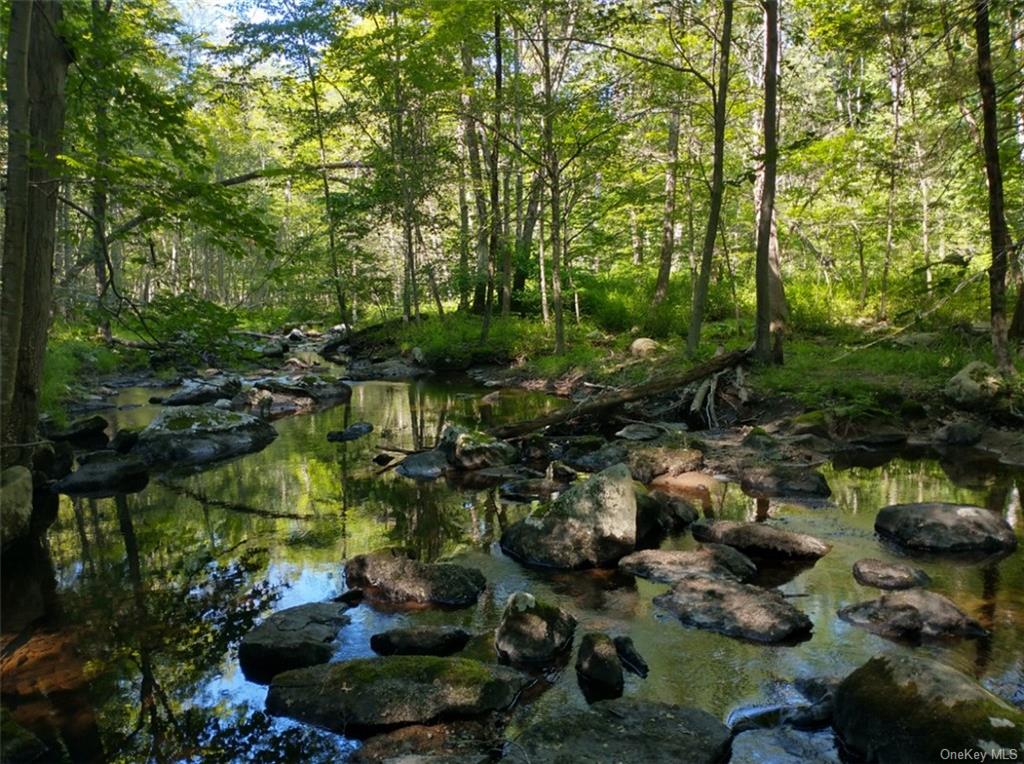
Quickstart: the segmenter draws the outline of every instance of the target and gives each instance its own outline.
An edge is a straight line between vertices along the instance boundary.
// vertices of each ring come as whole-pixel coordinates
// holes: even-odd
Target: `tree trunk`
[[[781,333],[775,335],[775,342],[778,350],[773,353],[772,341],[775,327],[772,320],[770,243],[776,181],[777,151],[777,111],[776,107],[778,38],[778,0],[764,0],[765,18],[765,73],[763,130],[764,136],[764,178],[758,227],[756,258],[756,320],[755,353],[757,360],[766,363],[777,360],[781,352]]]
[[[992,257],[992,263],[989,269],[990,310],[993,349],[997,366],[1002,373],[1011,374],[1013,370],[1007,332],[1005,309],[1005,287],[1008,258],[1012,245],[1004,214],[1003,184],[997,133],[997,103],[996,88],[993,76],[989,30],[989,0],[976,0],[974,21],[977,44],[977,73],[982,103],[983,125],[983,144],[988,185],[988,211]]]
[[[473,188],[476,210],[476,246],[477,260],[474,281],[473,312],[478,313],[483,312],[486,295],[487,235],[487,204],[484,188],[482,165],[479,142],[475,122],[475,103],[468,91],[462,94],[462,106],[464,114],[463,130],[469,157],[470,176]],[[464,43],[461,47],[461,56],[464,84],[464,88],[471,89],[474,75],[472,56],[468,46]]]
[[[883,264],[879,310],[879,318],[883,320],[888,319],[888,299],[889,275],[894,246],[895,226],[895,202],[897,182],[897,167],[899,159],[899,145],[901,125],[901,110],[904,61],[902,55],[894,54],[890,66],[890,88],[893,101],[893,122],[892,141],[889,162],[889,175],[886,214],[886,240]]]
[[[561,276],[561,228],[562,224],[561,213],[560,161],[554,138],[555,107],[551,66],[548,8],[546,1],[542,13],[542,69],[544,102],[543,141],[546,170],[549,182],[551,230],[551,246],[552,268],[551,279],[555,329],[555,353],[561,355],[565,350]]]
[[[538,170],[532,178],[527,195],[526,209],[520,229],[517,233],[516,246],[516,258],[513,282],[513,297],[520,296],[525,289],[530,252],[534,231],[539,219],[540,200],[544,184],[544,175],[543,170]]]
[[[101,90],[95,93],[95,107],[94,111],[96,151],[96,174],[93,179],[91,192],[92,236],[91,248],[93,260],[98,328],[102,337],[109,343],[112,337],[107,296],[114,274],[108,273],[106,237],[107,205],[107,189],[106,174],[109,163],[109,124],[108,105],[109,97],[99,80],[95,85]],[[106,9],[98,0],[91,0],[91,31],[96,45],[108,44],[104,39],[109,18],[109,5]],[[97,60],[92,63],[97,71],[103,66]]]
[[[727,97],[729,76],[729,60],[731,48],[731,34],[733,2],[725,2],[724,9],[718,89],[715,95],[713,159],[712,178],[708,219],[702,249],[699,275],[694,287],[691,318],[687,339],[687,353],[693,356],[699,346],[701,329],[709,289],[712,260],[724,193],[724,146]]]
[[[668,118],[667,164],[665,178],[665,195],[662,225],[662,237],[658,275],[652,301],[655,306],[663,302],[667,295],[671,271],[674,246],[675,213],[680,115],[678,108],[673,110]]]
[[[502,242],[502,222],[500,213],[499,158],[502,98],[502,73],[501,18],[499,13],[494,13],[494,41],[495,71],[493,119],[494,123],[490,157],[490,239],[487,271],[488,277],[488,290],[481,334],[481,344],[487,341],[493,310],[493,277]],[[502,256],[502,314],[507,316],[507,306],[510,310],[511,264],[509,255],[506,251]]]
[[[459,311],[467,311],[469,307],[470,276],[469,269],[469,210],[466,191],[465,158],[463,154],[460,170],[459,189],[460,236],[459,241]]]
[[[62,39],[57,36],[63,19],[60,0],[35,0],[12,4],[7,66],[9,145],[2,294],[3,322],[3,383],[2,438],[0,456],[4,465],[29,462],[32,448],[17,446],[34,440],[38,418],[39,390],[47,335],[51,316],[56,215],[60,171],[57,167],[65,114],[64,86],[70,55]]]

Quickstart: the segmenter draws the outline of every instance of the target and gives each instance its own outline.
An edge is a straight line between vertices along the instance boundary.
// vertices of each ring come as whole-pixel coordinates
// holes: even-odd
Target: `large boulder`
[[[927,586],[931,581],[930,577],[921,569],[900,563],[890,563],[871,558],[866,558],[855,562],[852,569],[855,580],[862,585],[888,590],[899,590]]]
[[[767,643],[790,642],[809,637],[812,627],[810,619],[786,600],[779,592],[724,579],[705,576],[691,575],[676,582],[671,590],[654,598],[654,603],[672,612],[686,625],[752,641]]]
[[[434,480],[446,474],[450,468],[447,458],[440,450],[434,449],[406,456],[396,469],[397,474],[416,480]]]
[[[64,428],[58,428],[44,424],[40,427],[44,435],[50,440],[68,442],[76,446],[100,448],[106,445],[107,441],[106,431],[109,426],[108,422],[103,416],[93,415],[73,422]]]
[[[558,607],[536,599],[533,595],[525,592],[515,592],[509,597],[495,636],[495,647],[499,657],[508,662],[519,665],[542,665],[551,663],[571,645],[577,620],[570,614]]]
[[[224,375],[205,379],[187,379],[183,381],[180,389],[163,400],[163,406],[189,406],[206,403],[211,403],[223,398],[232,399],[242,388],[241,382],[237,377]]]
[[[461,651],[468,643],[472,635],[463,629],[446,626],[415,626],[394,629],[371,636],[370,643],[371,649],[381,655],[427,655],[446,656]]]
[[[751,469],[745,472],[741,480],[741,490],[748,495],[760,498],[782,497],[816,499],[827,499],[832,493],[825,476],[814,470],[795,468],[771,467]]]
[[[311,374],[297,376],[270,377],[254,380],[253,387],[281,395],[302,398],[309,398],[318,403],[339,402],[346,402],[351,399],[352,389],[347,383],[335,378]]]
[[[22,538],[29,532],[33,502],[33,481],[32,474],[25,466],[13,466],[5,469],[0,474],[0,546],[5,550],[13,543]]]
[[[1008,752],[1019,761],[1024,759],[1024,712],[1011,706],[985,690],[971,677],[935,660],[917,654],[899,653],[877,655],[845,678],[836,692],[834,726],[845,746],[858,760],[882,764],[947,760],[949,752],[973,752],[977,755],[1002,751],[1001,760],[1012,760]]]
[[[202,464],[261,450],[274,440],[277,434],[273,426],[262,420],[247,414],[201,406],[183,406],[164,410],[140,433],[138,441],[132,451],[148,464],[171,464],[178,466]]]
[[[388,549],[353,557],[344,565],[347,585],[364,589],[370,598],[395,603],[416,603],[458,607],[474,605],[486,586],[486,580],[479,570],[451,563],[425,563],[411,559],[401,550]]]
[[[744,582],[753,578],[757,571],[755,564],[743,554],[731,547],[719,544],[706,544],[697,549],[685,551],[673,550],[643,550],[635,552],[621,559],[618,565],[620,569],[639,577],[671,584],[693,574],[698,574]]]
[[[557,498],[542,515],[528,517],[513,524],[501,536],[501,547],[506,553],[525,564],[564,569],[575,569],[613,564],[620,558],[633,550],[636,542],[636,525],[637,505],[632,479],[627,468],[620,463],[583,482],[575,484]]]
[[[1003,378],[995,368],[983,362],[976,361],[968,364],[947,381],[944,390],[946,397],[954,403],[965,408],[981,409],[991,406],[1004,390],[1005,382]]]
[[[986,630],[975,620],[963,612],[949,599],[939,594],[920,589],[886,593],[877,599],[844,607],[837,612],[842,620],[886,637],[909,640],[926,638],[975,637],[987,635]]]
[[[635,358],[647,358],[657,353],[660,348],[660,344],[650,338],[642,337],[634,340],[630,345],[630,354]]]
[[[266,683],[281,672],[328,662],[334,651],[333,643],[341,627],[349,622],[346,605],[333,603],[313,603],[285,609],[271,615],[242,638],[239,647],[239,662],[245,676],[252,681]]]
[[[130,493],[138,491],[145,487],[148,482],[148,465],[138,456],[110,451],[98,451],[78,458],[78,469],[57,482],[53,487],[57,492],[73,496],[111,496],[117,493]]]
[[[469,431],[464,428],[450,425],[443,432],[438,447],[454,467],[461,470],[473,470],[503,466],[515,463],[518,459],[518,450],[512,445],[480,431]]]
[[[619,441],[605,443],[594,449],[579,445],[573,445],[564,456],[565,463],[574,469],[591,473],[603,471],[614,464],[626,463],[634,480],[646,484],[663,475],[678,475],[699,469],[703,463],[703,454],[700,450],[682,445],[666,445],[660,440],[654,443],[647,442]]]
[[[601,633],[588,633],[583,636],[578,651],[575,667],[579,684],[588,701],[616,698],[622,695],[624,684],[623,668],[615,644],[611,638]]]
[[[905,548],[941,554],[1004,553],[1016,548],[1017,540],[1013,529],[999,513],[981,507],[945,503],[892,504],[880,510],[875,521],[875,531]]]
[[[561,708],[525,729],[514,741],[505,760],[519,764],[608,764],[612,762],[643,762],[647,764],[715,764],[728,758],[730,731],[717,719],[706,711],[626,698],[595,703],[587,709]]]
[[[265,703],[270,714],[285,716],[350,736],[363,737],[398,726],[429,723],[438,720],[479,717],[511,706],[530,679],[514,669],[462,658],[444,658],[432,656],[388,656],[322,665],[285,672],[274,677]]]
[[[702,542],[724,544],[735,548],[749,556],[770,559],[818,559],[832,550],[830,545],[810,535],[783,530],[762,523],[723,521],[699,521],[692,526],[692,533],[695,539]]]
[[[399,358],[394,358],[379,362],[360,360],[351,362],[346,369],[347,378],[355,381],[370,380],[384,380],[391,381],[415,379],[432,374],[430,369],[409,363]]]

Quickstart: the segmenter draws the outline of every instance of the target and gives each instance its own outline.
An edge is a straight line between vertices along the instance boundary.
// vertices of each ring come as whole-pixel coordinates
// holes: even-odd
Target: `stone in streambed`
[[[759,498],[768,498],[781,496],[795,498],[825,499],[831,496],[831,490],[824,476],[817,471],[797,468],[772,467],[749,470],[742,475],[741,490],[748,495]]]
[[[387,549],[354,557],[345,564],[346,579],[349,586],[363,588],[370,598],[397,603],[416,603],[458,607],[474,605],[487,584],[479,570],[451,563],[424,563],[411,559],[400,550]]]
[[[451,425],[446,428],[441,437],[438,448],[447,458],[451,465],[460,470],[475,470],[485,468],[505,466],[516,462],[519,456],[518,450],[512,445],[480,431],[469,431],[463,428]]]
[[[479,717],[508,708],[530,681],[526,675],[510,668],[462,658],[446,658],[431,656],[388,656],[329,664],[285,672],[274,677],[266,701],[267,710],[274,715],[285,716],[350,736],[363,737],[395,727],[451,719]]]
[[[396,471],[400,475],[416,480],[434,480],[444,475],[450,468],[447,458],[441,451],[435,449],[409,455],[397,466]]]
[[[54,491],[72,496],[110,496],[116,493],[132,493],[143,489],[148,482],[148,465],[137,456],[108,451],[98,451],[79,457],[77,469],[54,484]]]
[[[328,442],[346,442],[355,440],[368,434],[373,431],[373,424],[366,422],[358,422],[341,431],[334,431],[326,433]]]
[[[469,641],[471,634],[465,630],[454,627],[415,626],[395,629],[373,635],[370,640],[371,649],[381,655],[424,655],[447,656],[461,651]]]
[[[692,526],[693,536],[697,541],[724,544],[735,548],[747,555],[771,559],[818,559],[832,550],[830,545],[810,535],[783,530],[761,523],[743,523],[728,521],[699,521]]]
[[[757,571],[755,564],[744,555],[731,547],[719,544],[706,544],[695,550],[686,551],[672,550],[640,550],[619,560],[619,568],[636,576],[665,583],[673,583],[692,574],[698,574],[744,582],[753,578]]]
[[[45,425],[41,426],[42,433],[50,440],[68,442],[74,445],[97,448],[103,448],[107,443],[107,437],[105,432],[109,425],[108,421],[102,416],[96,415],[87,418],[76,420],[63,429]]]
[[[495,648],[500,658],[513,664],[530,665],[543,665],[551,663],[571,645],[577,620],[570,614],[558,607],[538,600],[528,592],[515,592],[509,598],[495,634]]]
[[[180,389],[173,394],[163,399],[162,404],[166,406],[189,406],[206,403],[211,403],[217,400],[225,398],[230,399],[240,392],[242,387],[241,382],[237,377],[229,376],[217,376],[209,379],[188,379],[183,381]]]
[[[843,620],[883,636],[899,639],[916,640],[925,638],[977,637],[987,635],[986,630],[975,620],[964,613],[949,599],[936,593],[920,589],[911,589],[884,594],[877,599],[844,607],[838,611],[838,616]]]
[[[330,603],[312,603],[282,610],[273,614],[244,636],[239,646],[239,662],[245,676],[252,681],[267,683],[276,675],[284,671],[325,663],[331,659],[334,649],[332,644],[340,628],[349,622],[346,605]]]
[[[880,510],[875,521],[875,531],[905,548],[939,554],[993,554],[1010,552],[1017,547],[1017,539],[1013,529],[999,513],[981,507],[945,503],[892,504]]]
[[[898,563],[889,563],[871,558],[867,558],[857,561],[853,566],[853,575],[856,581],[862,585],[875,587],[880,589],[895,590],[929,586],[931,578],[921,569]]]
[[[575,667],[579,684],[585,696],[589,702],[620,697],[623,691],[624,681],[622,666],[613,640],[605,634],[597,633],[588,633],[583,636],[578,651]]]
[[[623,667],[623,668],[645,679],[649,672],[649,668],[647,663],[637,650],[631,638],[627,636],[616,636],[613,641],[615,648]]]
[[[183,406],[164,410],[141,432],[132,452],[148,464],[173,464],[177,466],[188,466],[215,461],[261,450],[274,440],[277,434],[273,426],[257,418],[244,413],[223,411],[205,406]]]

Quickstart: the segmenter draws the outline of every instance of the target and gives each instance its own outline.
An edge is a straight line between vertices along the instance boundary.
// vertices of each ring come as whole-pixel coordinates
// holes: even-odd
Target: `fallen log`
[[[746,351],[735,351],[716,356],[708,361],[681,373],[666,375],[638,386],[598,396],[578,404],[535,419],[491,428],[490,434],[502,440],[524,435],[540,429],[584,416],[591,415],[633,401],[668,392],[740,364],[748,357]]]

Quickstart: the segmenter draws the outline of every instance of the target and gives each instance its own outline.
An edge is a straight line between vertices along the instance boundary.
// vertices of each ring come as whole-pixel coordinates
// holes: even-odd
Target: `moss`
[[[793,425],[817,425],[828,426],[830,418],[829,414],[825,411],[820,409],[806,412],[792,418]]]
[[[483,662],[462,658],[445,658],[430,656],[390,656],[350,661],[332,666],[330,672],[330,682],[368,687],[378,682],[391,680],[427,684],[441,682],[445,684],[476,685],[487,683],[494,678],[491,669]]]

